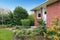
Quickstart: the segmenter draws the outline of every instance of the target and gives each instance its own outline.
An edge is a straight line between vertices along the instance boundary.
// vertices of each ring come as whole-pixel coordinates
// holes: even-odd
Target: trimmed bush
[[[29,27],[30,25],[30,20],[28,19],[22,19],[21,22],[23,27],[26,28],[31,28]]]

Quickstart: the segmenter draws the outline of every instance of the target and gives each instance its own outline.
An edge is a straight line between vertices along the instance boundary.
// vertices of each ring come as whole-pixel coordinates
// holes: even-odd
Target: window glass
[[[45,13],[46,15],[46,12]]]
[[[41,17],[41,14],[39,12],[38,17]]]

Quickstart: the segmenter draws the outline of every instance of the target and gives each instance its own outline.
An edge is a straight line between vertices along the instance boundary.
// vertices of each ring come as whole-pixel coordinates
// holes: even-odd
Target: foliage
[[[41,27],[41,25],[44,26],[46,25],[44,25],[45,23],[42,19],[38,19],[38,23]]]
[[[46,27],[41,26],[33,29],[34,32],[40,34],[38,35],[44,36],[44,31],[46,34]]]
[[[2,17],[4,13],[4,9],[0,8],[0,24],[2,24]]]
[[[23,27],[25,26],[20,26],[16,25],[15,28],[20,30],[25,28]]]
[[[21,27],[16,25],[15,28],[17,29],[21,29],[19,28]]]
[[[2,24],[2,14],[0,12],[0,24]]]
[[[57,23],[50,26],[48,27],[45,27],[45,26],[40,26],[35,28],[32,28],[32,29],[25,29],[25,30],[20,30],[16,32],[17,35],[16,36],[18,36],[20,38],[23,36],[24,38],[27,37],[27,38],[32,38],[32,40],[35,40],[35,38],[34,38],[37,35],[37,36],[39,35],[39,36],[44,36],[44,38],[47,38],[48,40],[60,40],[60,26],[58,25],[59,23],[58,23],[59,20],[57,20]],[[42,23],[39,24],[42,25]],[[21,32],[20,34],[19,32]],[[20,36],[18,36],[19,34]],[[21,35],[23,35],[21,36]]]
[[[44,27],[37,27],[37,28],[33,28],[33,29],[21,29],[21,30],[15,32],[16,35],[18,38],[21,38],[24,39],[26,37],[26,38],[32,38],[32,40],[35,40],[35,38],[34,37],[38,35],[43,36],[43,34],[46,30],[44,30],[45,28]],[[44,30],[44,31],[43,30]]]
[[[7,24],[8,18],[8,14],[6,14],[2,13],[1,15],[0,13],[0,23],[1,25],[3,21],[3,24]],[[6,20],[7,20],[7,21],[6,22]]]
[[[57,17],[52,21],[52,25],[54,25],[58,26],[59,24],[59,18]]]
[[[2,24],[2,22],[3,22],[3,25],[8,25],[8,24],[12,24],[13,22],[12,20],[13,18],[12,18],[12,12],[10,11],[7,14],[6,13],[0,14],[1,16],[0,16],[1,18],[0,18],[0,24]],[[3,20],[3,21],[2,21]]]
[[[21,40],[23,40],[25,35],[23,34],[25,34],[25,30],[21,30],[16,34],[17,38],[21,38]]]
[[[8,28],[12,27],[12,24],[7,24],[7,27],[10,27]]]
[[[34,20],[34,14],[32,14],[27,17],[29,18],[27,19]]]
[[[55,19],[52,24],[51,26],[47,27],[47,30],[45,34],[44,32],[45,37],[46,37],[50,40],[60,40],[60,31],[59,20],[60,19],[56,18]]]
[[[17,6],[14,10],[14,23],[17,25],[21,25],[21,21],[19,20],[23,19],[25,19],[29,16],[28,15],[27,11],[23,8],[19,6]]]
[[[53,26],[47,27],[47,33],[45,35],[47,38],[55,40],[60,40],[60,30],[57,29],[60,29],[60,27],[55,25]]]
[[[12,24],[13,26],[14,22],[13,13],[10,11],[8,14],[8,20],[6,20],[7,22],[7,24]]]
[[[30,20],[30,26],[34,26],[34,20]]]
[[[28,19],[30,19],[30,26],[34,26],[34,14],[32,14],[28,16]]]
[[[7,13],[5,12],[4,14],[5,9],[2,9],[0,13],[0,24],[8,25],[11,24],[15,26],[17,25],[21,25],[21,21],[19,20],[23,19],[27,19],[28,18],[28,14],[26,10],[26,9],[23,8],[19,6],[17,6],[14,10],[13,12],[9,10],[8,9]],[[2,11],[2,15],[1,13]]]
[[[28,28],[29,28],[30,22],[30,20],[28,19],[22,19],[21,22],[23,27]]]

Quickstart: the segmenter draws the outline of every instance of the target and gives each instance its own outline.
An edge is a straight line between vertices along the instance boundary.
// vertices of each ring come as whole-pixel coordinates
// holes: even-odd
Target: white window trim
[[[43,16],[43,20],[44,20],[46,24],[46,18],[45,15],[46,17],[45,10],[46,12],[46,7],[43,7],[42,12]],[[44,19],[44,17],[45,17],[45,18]]]
[[[37,19],[41,19],[41,17],[38,17],[38,14],[42,13],[41,12],[41,10],[37,10],[37,15]]]

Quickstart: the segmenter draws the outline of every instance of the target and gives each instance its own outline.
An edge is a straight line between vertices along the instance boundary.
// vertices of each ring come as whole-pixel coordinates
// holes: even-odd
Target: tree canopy
[[[20,20],[22,19],[26,19],[28,17],[28,13],[27,13],[26,9],[23,8],[19,6],[18,6],[14,9],[13,13],[14,11],[13,17],[14,15],[14,20],[15,24],[20,25],[21,24]]]
[[[3,24],[8,24],[17,25],[21,25],[21,21],[19,20],[23,19],[27,19],[28,18],[28,14],[26,10],[26,9],[23,8],[19,6],[18,6],[12,11],[14,12],[10,11],[6,14],[4,11],[3,9],[1,12],[4,12],[2,17],[2,14],[0,12],[0,24],[2,24],[2,19],[3,21]],[[1,18],[3,17],[3,19]],[[6,12],[7,12],[7,11],[6,10]]]

